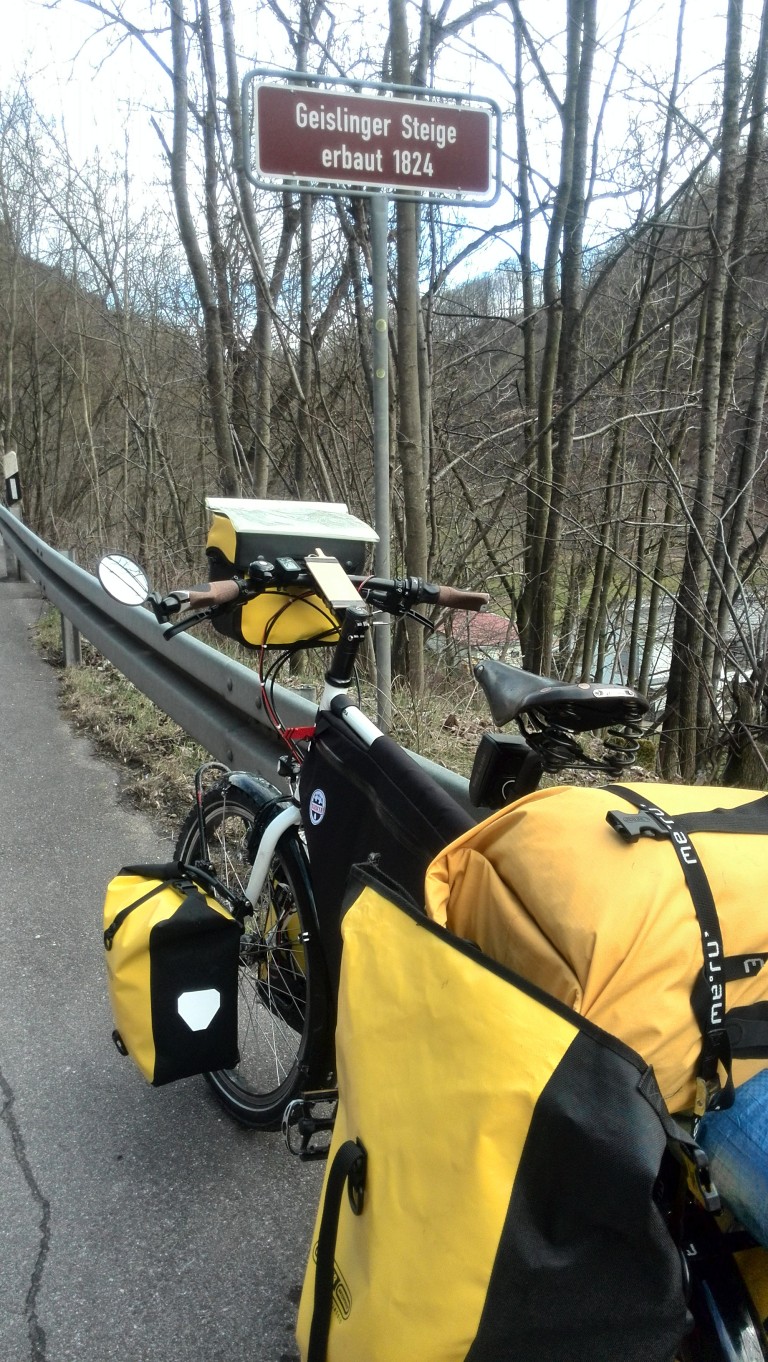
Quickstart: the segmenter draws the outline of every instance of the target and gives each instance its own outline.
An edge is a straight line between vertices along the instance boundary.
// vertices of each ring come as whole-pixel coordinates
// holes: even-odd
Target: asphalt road
[[[35,588],[6,580],[0,543],[0,1360],[19,1362],[295,1362],[294,1319],[322,1171],[290,1158],[279,1135],[255,1135],[233,1125],[199,1078],[155,1090],[113,1048],[101,944],[101,914],[105,885],[121,864],[165,858],[171,849],[154,827],[120,801],[119,771],[95,757],[87,740],[73,735],[57,711],[55,672],[38,658],[28,640],[28,626],[41,608]]]

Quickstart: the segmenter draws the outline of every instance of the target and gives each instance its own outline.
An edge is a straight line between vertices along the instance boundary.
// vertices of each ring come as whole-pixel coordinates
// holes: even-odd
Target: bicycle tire
[[[314,924],[315,919],[306,853],[296,829],[282,835],[253,915],[244,921],[238,983],[238,1022],[240,1061],[236,1069],[216,1071],[203,1075],[222,1105],[239,1124],[267,1131],[279,1129],[286,1106],[311,1081],[317,1085],[317,1065],[325,1050],[329,1009],[324,964]],[[218,877],[241,893],[245,890],[254,854],[254,828],[280,811],[269,812],[277,793],[271,786],[249,777],[247,791],[221,781],[204,796],[202,808],[209,844],[209,856]],[[192,808],[183,823],[174,852],[178,859],[192,864],[201,857],[197,807]]]

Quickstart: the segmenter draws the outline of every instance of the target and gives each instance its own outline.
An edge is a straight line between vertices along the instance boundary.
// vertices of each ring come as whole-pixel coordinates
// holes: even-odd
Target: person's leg
[[[709,1159],[712,1179],[722,1198],[745,1228],[761,1243],[768,1245],[768,1070],[764,1070],[737,1088],[734,1103],[728,1110],[708,1112],[702,1120],[697,1138]]]

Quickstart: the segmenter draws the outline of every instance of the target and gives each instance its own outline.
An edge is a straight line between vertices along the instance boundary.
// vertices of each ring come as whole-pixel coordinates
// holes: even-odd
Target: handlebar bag
[[[594,1362],[671,1362],[686,1326],[685,1271],[657,1195],[662,1161],[672,1188],[673,1146],[684,1165],[696,1147],[669,1119],[649,1067],[628,1048],[434,923],[365,867],[355,868],[345,911],[337,1031],[339,1105],[296,1327],[302,1362]]]
[[[195,872],[176,861],[170,864],[126,867],[108,884],[104,907],[104,938],[109,994],[116,1029],[112,1036],[121,1052],[129,1054],[148,1081],[157,1086],[199,1073],[234,1067],[239,1061],[237,1034],[237,992],[241,929],[229,912],[194,882]]]
[[[279,589],[269,588],[250,600],[214,615],[211,621],[217,632],[249,648],[273,648],[324,646],[338,642],[340,621],[320,596],[305,588],[286,588]],[[227,579],[233,575],[232,566],[216,567],[210,557],[211,566],[209,576],[211,581]]]
[[[720,1100],[716,1075],[729,1071],[737,1084],[768,1063],[768,797],[746,790],[655,783],[598,788],[559,787],[538,791],[499,811],[439,852],[427,872],[425,886],[427,914],[635,1049],[653,1068],[662,1094],[671,1112],[703,1111],[703,1083],[709,1103]]]
[[[206,543],[210,579],[216,581],[244,573],[251,562],[261,556],[271,560],[282,556],[300,560],[319,549],[337,558],[348,572],[360,574],[364,569],[367,553],[378,537],[373,529],[347,511],[345,503],[309,503],[292,501],[208,498],[206,503],[213,516]],[[268,588],[253,599],[215,616],[212,622],[218,632],[249,647],[323,646],[338,641],[339,620],[319,595],[305,587]]]

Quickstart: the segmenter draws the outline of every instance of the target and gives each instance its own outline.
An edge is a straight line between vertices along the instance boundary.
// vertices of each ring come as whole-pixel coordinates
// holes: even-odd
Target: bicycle
[[[211,870],[228,889],[227,900],[243,926],[240,977],[240,1065],[205,1077],[231,1116],[244,1125],[265,1130],[279,1129],[289,1106],[301,1093],[330,1092],[334,1081],[333,1026],[340,951],[338,912],[350,864],[373,857],[412,897],[419,898],[426,868],[436,852],[475,823],[481,812],[535,788],[543,774],[581,765],[617,776],[636,756],[638,723],[648,703],[628,686],[565,685],[494,661],[482,661],[475,671],[497,725],[517,722],[519,734],[483,734],[469,786],[475,817],[462,808],[349,698],[359,652],[367,636],[373,611],[425,620],[416,606],[477,611],[488,596],[410,579],[348,578],[336,561],[309,555],[298,563],[256,559],[246,575],[160,596],[141,585],[132,598],[147,600],[167,637],[220,617],[278,587],[303,604],[317,591],[325,612],[317,630],[321,641],[331,637],[332,653],[314,726],[296,731],[283,725],[274,705],[274,681],[294,651],[308,641],[282,647],[268,667],[264,649],[258,654],[265,709],[287,748],[278,769],[288,783],[288,794],[258,775],[206,763],[195,777],[195,802],[180,831],[175,850],[176,859]],[[99,566],[102,582],[113,595],[124,589],[127,572],[123,558],[115,581],[115,558]],[[575,734],[610,728],[601,757],[586,755]],[[303,1118],[301,1154],[311,1154],[311,1116]],[[213,788],[204,791],[203,782],[212,771],[219,775]]]
[[[282,724],[273,698],[276,675],[306,640],[282,648],[271,666],[258,654],[266,710],[287,748],[278,766],[289,787],[287,794],[260,776],[207,762],[195,775],[195,803],[184,821],[176,846],[176,858],[214,874],[222,885],[222,899],[240,921],[240,1064],[205,1076],[229,1114],[246,1127],[264,1130],[283,1128],[291,1150],[304,1158],[324,1157],[334,1117],[334,1018],[340,955],[338,920],[348,869],[357,861],[373,858],[382,872],[418,900],[425,870],[433,856],[486,812],[536,788],[543,774],[582,768],[618,776],[635,759],[646,700],[630,687],[560,683],[495,661],[482,660],[474,670],[496,725],[517,724],[517,734],[484,733],[477,750],[469,788],[476,817],[460,806],[349,698],[357,658],[368,633],[372,611],[413,616],[419,604],[451,609],[480,609],[488,597],[409,579],[346,578],[345,582],[309,556],[287,568],[259,558],[247,574],[198,588],[151,595],[143,577],[133,590],[133,603],[146,600],[169,636],[211,620],[279,586],[304,594],[319,591],[325,613],[318,635],[333,648],[314,725],[294,730]],[[749,1246],[743,1235],[724,1236],[693,1199],[687,1221],[683,1255],[690,1268],[695,1330],[679,1351],[684,1362],[762,1357],[765,1335],[752,1298],[763,1290],[763,1258],[753,1292],[745,1290],[734,1253]],[[607,729],[599,756],[585,753],[578,735]],[[114,559],[120,578],[140,570]],[[108,566],[102,584],[117,594]],[[203,789],[207,773],[219,776],[212,788]]]

